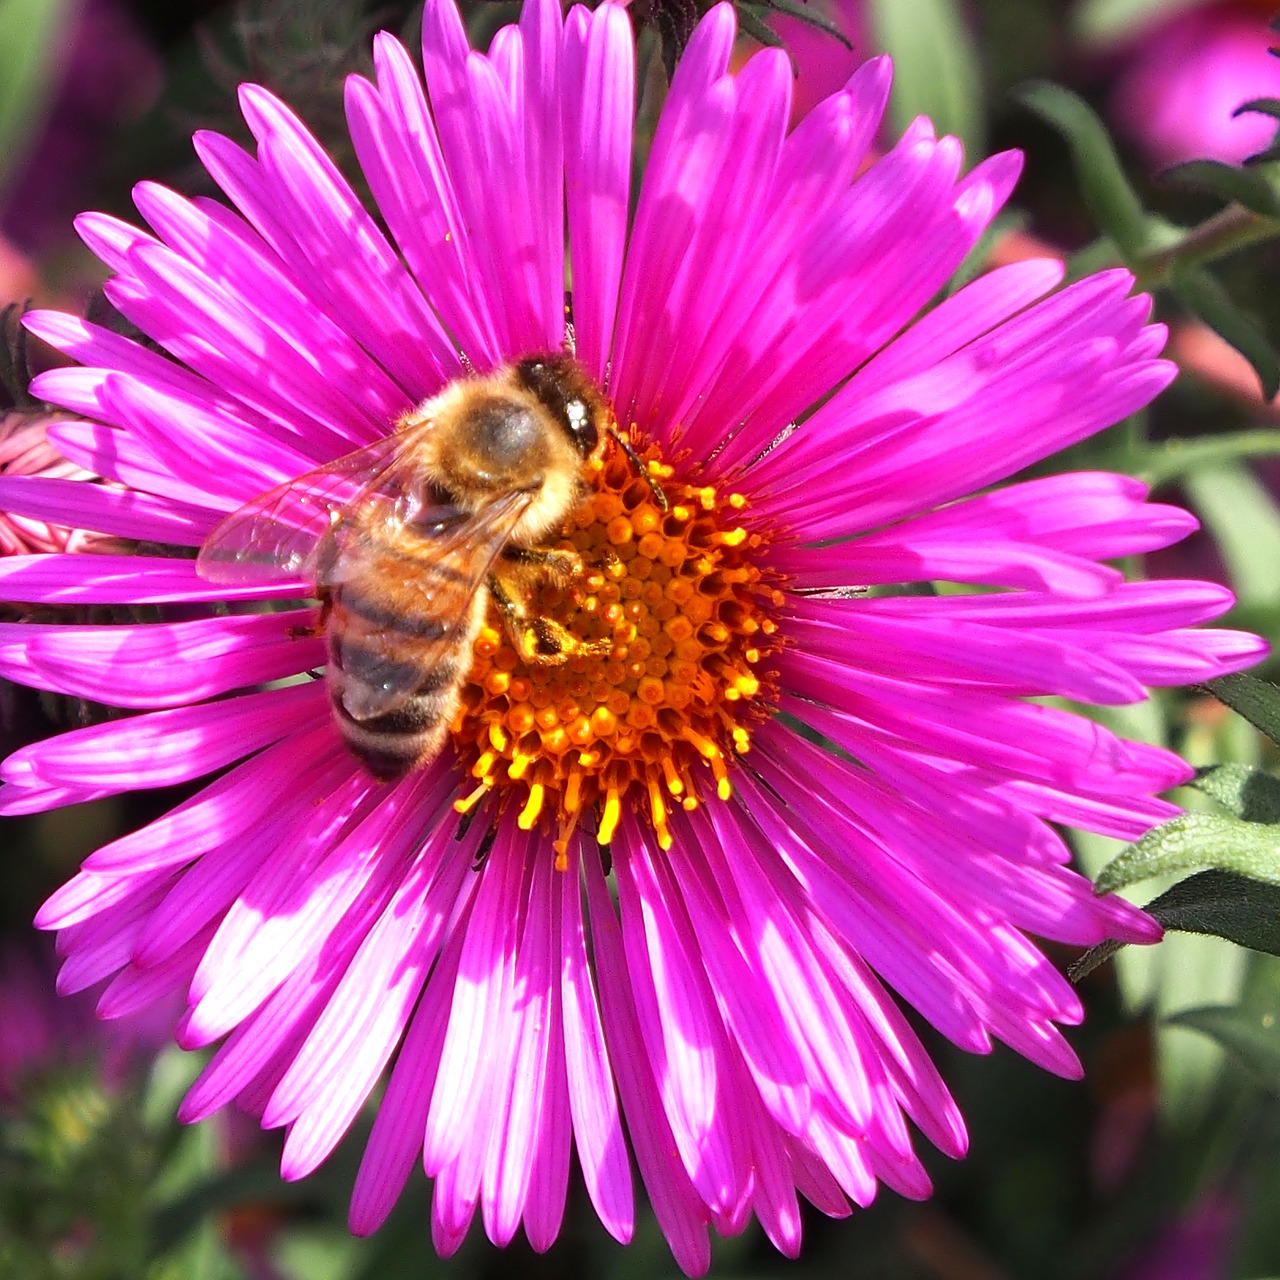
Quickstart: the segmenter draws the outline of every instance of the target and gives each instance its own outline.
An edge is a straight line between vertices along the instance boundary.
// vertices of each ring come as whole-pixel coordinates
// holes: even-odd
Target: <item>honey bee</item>
[[[568,585],[583,572],[576,552],[542,546],[584,498],[589,467],[598,465],[609,437],[618,441],[665,508],[665,500],[614,425],[607,403],[588,374],[566,353],[528,357],[485,376],[453,383],[402,418],[394,434],[319,467],[260,496],[222,521],[202,546],[197,571],[215,583],[307,580],[321,602],[327,653],[325,677],[338,726],[350,750],[374,776],[389,781],[432,761],[444,746],[473,657],[473,646],[492,600],[516,649],[529,662],[562,662],[576,653],[600,651],[531,608],[533,588],[548,578]]]

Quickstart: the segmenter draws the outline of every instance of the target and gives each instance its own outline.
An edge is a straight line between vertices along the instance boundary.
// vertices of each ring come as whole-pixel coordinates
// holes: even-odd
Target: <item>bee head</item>
[[[593,457],[601,441],[600,426],[607,412],[601,395],[589,376],[573,357],[561,352],[528,357],[515,366],[516,379],[543,404],[583,459]]]

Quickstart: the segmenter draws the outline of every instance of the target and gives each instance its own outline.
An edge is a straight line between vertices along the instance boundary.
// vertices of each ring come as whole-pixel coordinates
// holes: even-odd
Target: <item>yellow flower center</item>
[[[627,802],[647,813],[662,848],[671,846],[668,817],[675,805],[692,811],[709,792],[725,800],[731,795],[730,761],[749,749],[751,728],[768,715],[774,702],[773,673],[763,668],[778,645],[773,614],[783,601],[777,580],[757,564],[767,535],[742,523],[746,499],[676,475],[651,446],[640,455],[669,502],[665,512],[622,451],[612,444],[592,482],[592,492],[565,523],[560,546],[577,550],[586,572],[571,588],[549,583],[539,588],[532,607],[590,648],[557,664],[526,662],[507,639],[494,609],[475,644],[475,660],[453,728],[455,743],[477,786],[455,806],[465,813],[492,790],[519,806],[518,825],[527,831],[542,823],[554,829],[558,865],[564,866],[569,838],[584,815],[595,813],[597,843],[609,845]]]

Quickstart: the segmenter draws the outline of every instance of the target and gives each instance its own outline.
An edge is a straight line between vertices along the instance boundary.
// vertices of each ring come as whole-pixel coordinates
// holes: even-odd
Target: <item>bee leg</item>
[[[639,457],[631,443],[616,427],[609,427],[609,433],[615,442],[627,457],[635,471],[651,491],[656,504],[663,513],[669,510],[668,500],[664,492],[653,478],[645,464]]]
[[[507,546],[503,552],[503,560],[513,565],[522,566],[543,576],[560,581],[570,580],[583,576],[585,571],[582,559],[576,551],[559,548],[531,548],[516,546]]]
[[[309,626],[298,625],[290,627],[288,631],[289,638],[295,640],[319,636],[324,634],[332,605],[331,597],[328,590],[321,588],[317,593],[320,603],[320,613],[315,623]]]
[[[559,623],[542,615],[530,616],[526,607],[499,577],[495,575],[489,579],[490,595],[502,615],[509,637],[523,660],[530,664],[557,665],[576,655],[600,656],[612,650],[612,640],[589,642],[578,639]]]

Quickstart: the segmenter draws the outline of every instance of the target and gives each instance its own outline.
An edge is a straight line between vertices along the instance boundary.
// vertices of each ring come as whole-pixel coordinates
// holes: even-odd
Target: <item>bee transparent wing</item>
[[[227,584],[314,581],[321,545],[340,528],[345,514],[365,501],[377,500],[391,512],[399,508],[407,520],[415,517],[414,505],[421,501],[409,483],[411,478],[420,481],[422,473],[409,462],[414,450],[434,424],[428,419],[307,472],[264,493],[222,520],[201,547],[196,564],[198,573],[208,581]]]
[[[343,695],[344,706],[355,720],[366,721],[399,709],[415,696],[430,672],[429,650],[437,648],[442,656],[456,652],[459,629],[468,627],[475,599],[528,506],[531,495],[514,491],[471,514],[449,505],[424,506],[402,530],[413,537],[401,539],[396,549],[398,559],[419,559],[423,566],[413,604],[414,610],[436,612],[444,633],[419,652],[420,663],[406,663],[395,627],[361,633],[362,663],[361,680],[348,686]],[[324,586],[373,583],[384,569],[386,550],[380,539],[364,521],[360,527],[339,528],[338,536],[327,546],[317,577]],[[437,601],[431,602],[431,583],[444,583]]]

